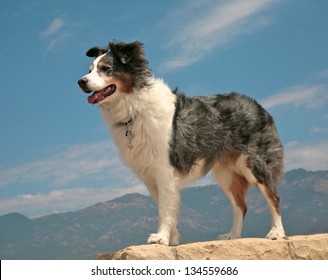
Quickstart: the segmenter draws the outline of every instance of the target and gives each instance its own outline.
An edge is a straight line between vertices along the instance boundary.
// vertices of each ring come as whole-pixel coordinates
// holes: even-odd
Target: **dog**
[[[231,231],[218,237],[222,239],[235,239],[241,237],[243,222],[247,209],[245,198],[250,186],[255,186],[265,198],[269,206],[271,217],[271,229],[266,237],[270,239],[277,239],[285,236],[279,205],[279,198],[277,187],[283,174],[283,162],[284,152],[273,119],[267,111],[253,99],[235,92],[208,96],[189,97],[178,90],[171,90],[167,84],[153,76],[144,52],[143,44],[137,41],[128,43],[110,41],[106,48],[94,47],[85,52],[87,56],[94,58],[89,72],[78,81],[80,88],[86,93],[91,94],[88,98],[89,103],[99,106],[104,120],[109,125],[112,137],[117,145],[123,161],[141,178],[158,207],[158,231],[149,235],[148,244],[179,245],[179,237],[177,223],[180,200],[180,188],[202,177],[211,171],[230,202],[233,213],[233,222]]]

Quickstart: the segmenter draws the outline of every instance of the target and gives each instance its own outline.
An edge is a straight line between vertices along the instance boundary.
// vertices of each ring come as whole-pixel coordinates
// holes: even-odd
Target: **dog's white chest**
[[[161,165],[167,164],[169,160],[169,137],[170,133],[167,127],[166,132],[163,126],[149,122],[145,123],[143,119],[139,117],[140,119],[134,122],[112,131],[112,135],[120,151],[123,161],[134,170],[138,173],[143,172],[148,169],[155,169]]]

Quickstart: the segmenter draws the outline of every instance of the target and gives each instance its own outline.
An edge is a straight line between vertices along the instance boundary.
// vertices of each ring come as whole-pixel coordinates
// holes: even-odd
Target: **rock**
[[[101,260],[230,260],[234,259],[243,260],[298,260],[302,259],[313,260],[328,260],[328,234],[315,234],[317,235],[294,236],[276,240],[272,240],[256,238],[251,238],[231,240],[225,240],[191,243],[172,247],[161,245],[151,245],[131,246],[115,252],[109,253],[100,253],[96,255],[96,259]]]

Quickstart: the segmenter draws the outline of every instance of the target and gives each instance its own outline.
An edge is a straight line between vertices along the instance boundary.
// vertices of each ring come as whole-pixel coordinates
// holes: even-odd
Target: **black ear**
[[[112,53],[122,62],[120,63],[126,64],[132,59],[140,60],[144,59],[144,52],[143,45],[141,42],[137,41],[129,43],[118,42],[116,41],[112,41],[110,42],[109,43],[109,48]]]
[[[94,47],[90,49],[86,52],[86,56],[91,57],[97,57],[109,51],[107,50],[109,49],[104,48]]]

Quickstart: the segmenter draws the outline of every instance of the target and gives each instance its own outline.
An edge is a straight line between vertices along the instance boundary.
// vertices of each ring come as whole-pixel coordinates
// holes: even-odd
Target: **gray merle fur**
[[[212,168],[217,161],[224,163],[224,158],[229,158],[243,154],[248,156],[248,166],[258,181],[259,182],[268,186],[269,190],[269,195],[279,202],[279,198],[276,189],[276,187],[280,180],[283,172],[283,147],[281,143],[273,120],[269,113],[260,105],[254,100],[249,97],[237,93],[221,94],[210,96],[188,97],[174,90],[177,97],[175,115],[174,113],[172,135],[170,143],[170,162],[177,170],[183,174],[187,174],[198,159],[205,159],[205,164],[203,172],[205,174]]]

